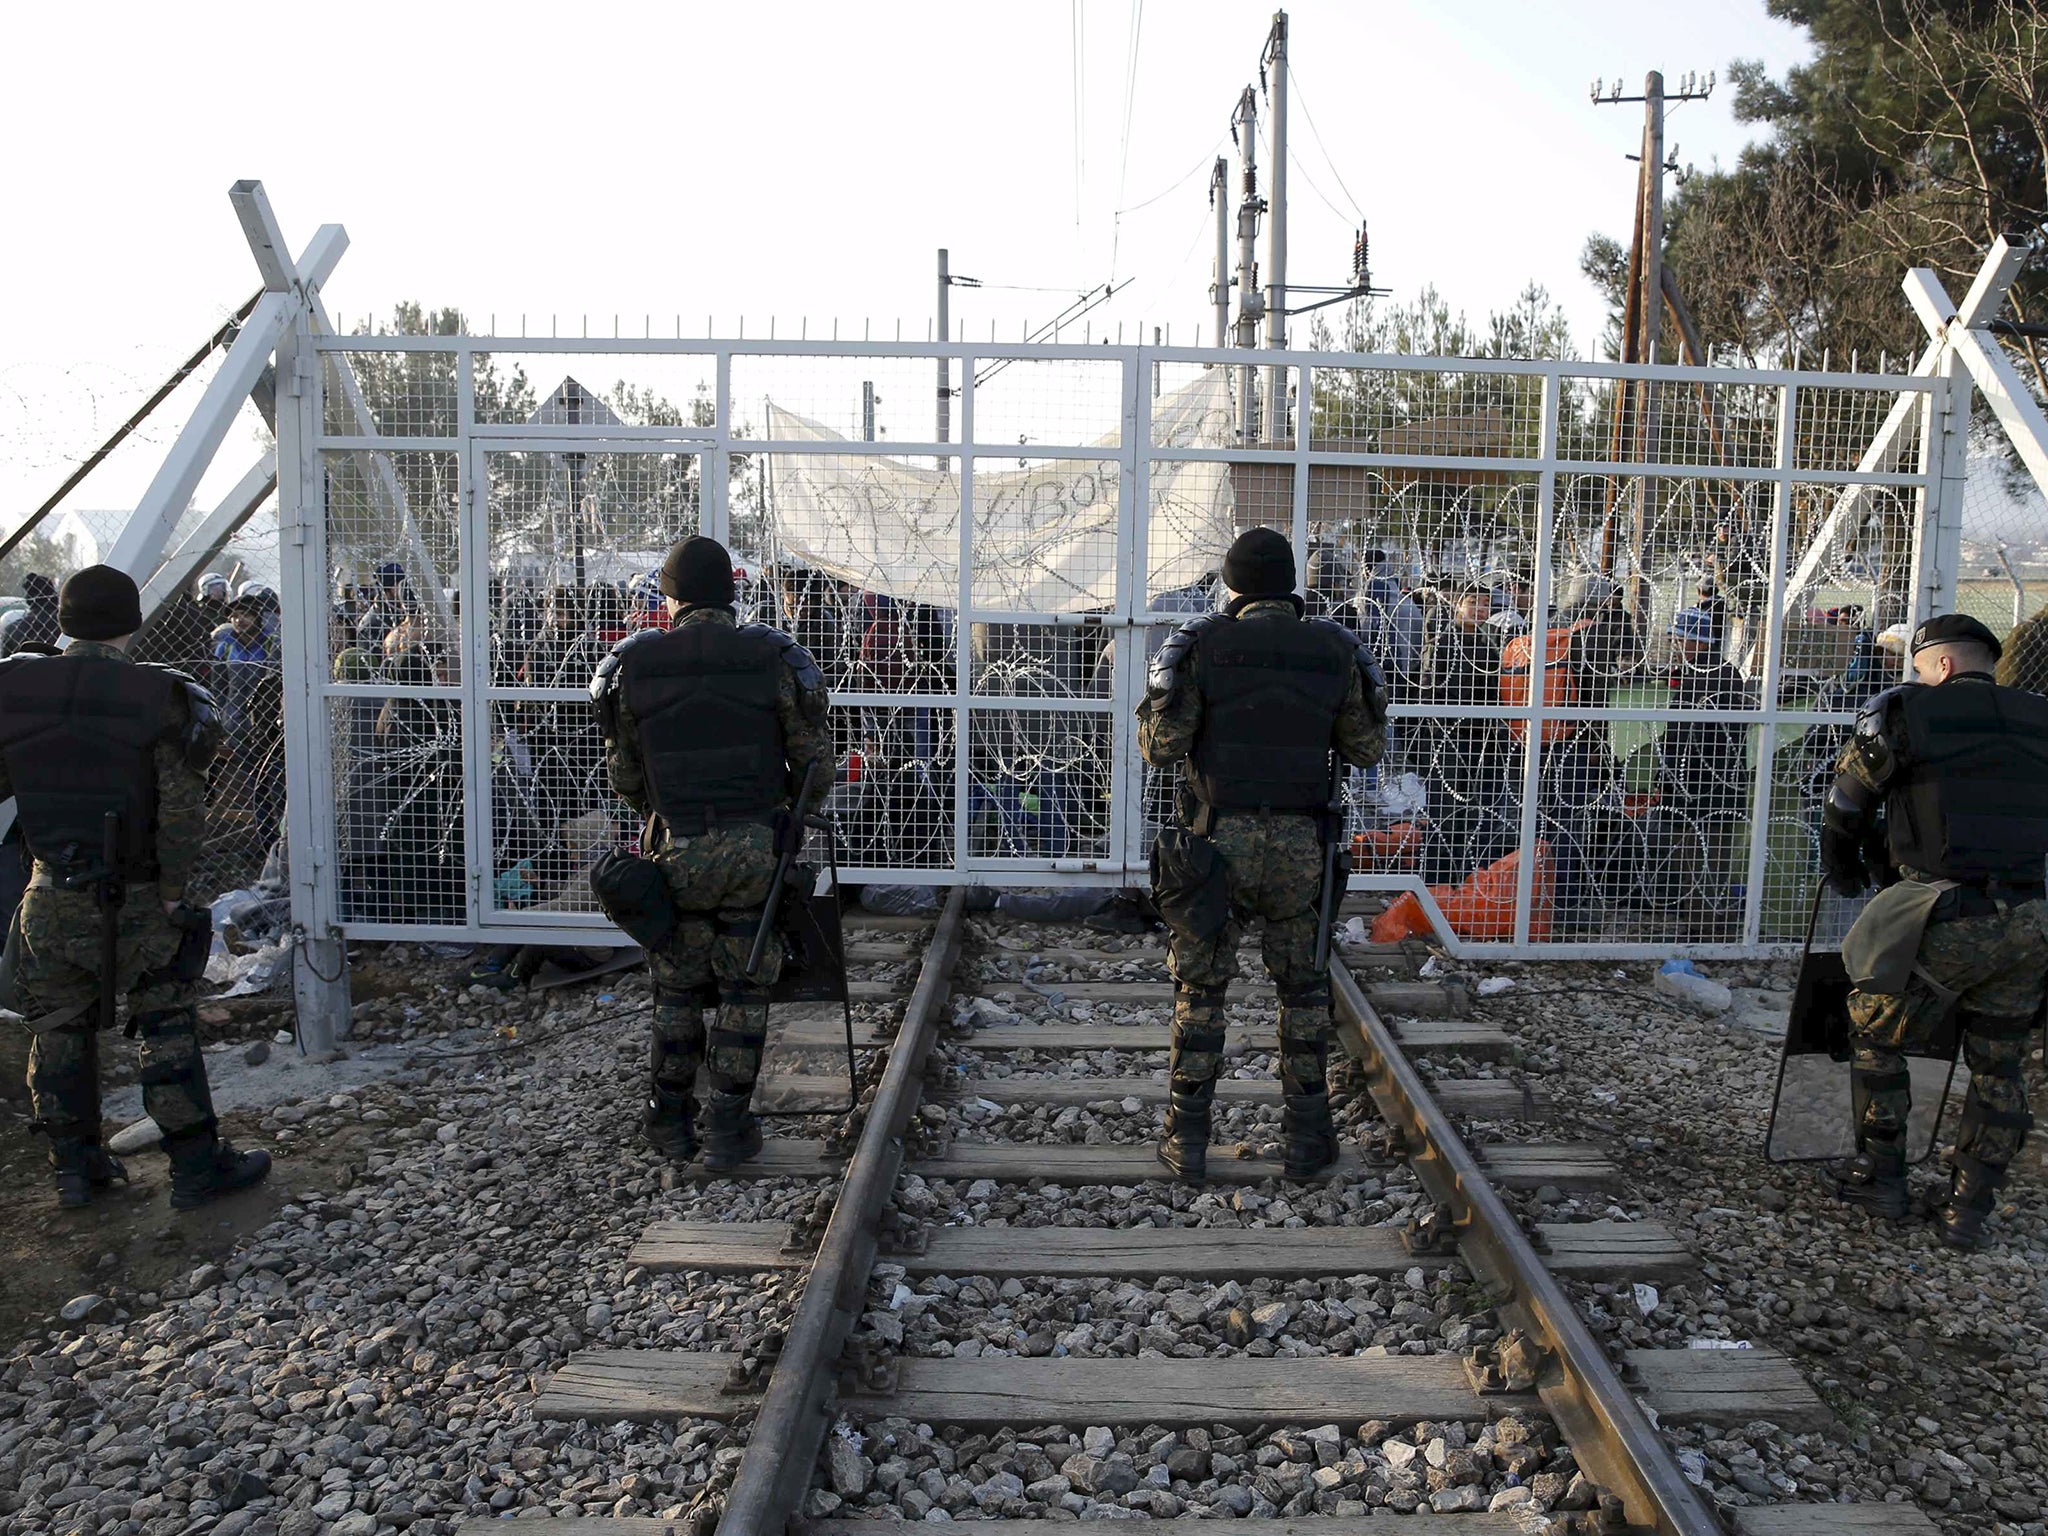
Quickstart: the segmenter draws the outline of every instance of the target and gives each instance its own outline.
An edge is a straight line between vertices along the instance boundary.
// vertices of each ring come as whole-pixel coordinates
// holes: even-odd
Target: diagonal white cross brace
[[[109,553],[106,562],[144,582],[155,572],[163,550],[250,392],[256,387],[284,330],[299,306],[327,280],[347,247],[347,234],[338,224],[321,227],[294,268],[284,268],[275,221],[259,183],[241,181],[231,192],[265,280],[266,292],[245,323]]]
[[[1902,286],[1931,337],[1910,375],[1916,378],[1932,378],[1941,373],[1948,349],[1943,334],[1951,318],[1970,328],[1995,317],[2027,256],[2029,248],[2012,246],[2002,238],[1995,242],[1960,306],[1951,306],[1936,276],[1925,269],[1913,269],[1905,278]],[[1817,583],[1821,567],[1840,529],[1857,515],[1872,489],[1864,484],[1845,488],[1811,539],[1786,588],[1787,611],[1800,604]],[[1905,447],[1913,440],[1908,431],[1925,396],[1914,392],[1900,394],[1856,466],[1861,473],[1894,470]]]

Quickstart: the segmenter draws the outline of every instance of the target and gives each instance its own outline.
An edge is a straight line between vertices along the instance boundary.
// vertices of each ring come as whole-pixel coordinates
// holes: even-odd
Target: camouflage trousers
[[[653,855],[664,874],[676,913],[676,927],[666,944],[648,956],[655,994],[652,1064],[657,1085],[688,1099],[701,1066],[708,1066],[708,1081],[720,1093],[750,1090],[758,1075],[768,1020],[767,993],[781,975],[782,946],[771,941],[751,982],[743,972],[776,868],[773,831],[765,826],[740,824],[688,838],[674,837]],[[707,1038],[701,1010],[715,999],[716,1014]]]
[[[1326,1090],[1326,1061],[1333,1028],[1328,971],[1315,968],[1315,952],[1324,857],[1316,816],[1290,813],[1220,813],[1210,837],[1226,865],[1230,898],[1228,920],[1216,935],[1200,939],[1169,925],[1169,968],[1176,984],[1170,1074],[1175,1089],[1198,1089],[1218,1077],[1224,1052],[1226,989],[1238,970],[1237,949],[1250,920],[1263,918],[1262,959],[1279,995],[1279,1031],[1283,1092],[1314,1093]]]
[[[1952,1005],[1957,1015],[1970,1082],[1958,1129],[1957,1152],[1993,1169],[2009,1165],[2031,1124],[2022,1067],[2048,979],[2048,902],[2035,901],[2008,911],[1928,926],[1916,961],[1937,986],[1916,974],[1901,993],[1852,992],[1849,999],[1853,1072],[1859,1088],[1859,1139],[1892,1142],[1904,1138],[1911,1106],[1911,1081],[1904,1053],[1940,1038]],[[1936,987],[1955,995],[1951,1004]]]
[[[73,1020],[35,1034],[28,1057],[27,1083],[36,1120],[54,1142],[77,1140],[97,1144],[102,1133],[99,1097],[97,1007],[100,992],[101,916],[92,893],[30,886],[16,912],[21,954],[17,975],[24,1015],[30,1020],[78,1004],[88,1005]],[[163,911],[154,882],[131,886],[118,918],[117,990],[126,995],[138,1040],[144,1109],[169,1138],[210,1130],[215,1120],[191,1002],[198,988],[167,974],[183,935]]]

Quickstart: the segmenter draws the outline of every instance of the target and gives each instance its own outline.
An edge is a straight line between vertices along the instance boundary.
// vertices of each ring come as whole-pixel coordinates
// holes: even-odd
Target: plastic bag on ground
[[[921,886],[869,884],[862,888],[859,903],[863,909],[884,915],[932,917],[940,910],[941,893],[937,887]]]
[[[996,910],[1032,921],[1075,921],[1095,914],[1107,907],[1114,893],[1097,889],[1068,889],[1053,888],[1003,892],[996,900]]]
[[[1473,873],[1462,885],[1428,887],[1456,938],[1464,940],[1510,940],[1514,937],[1516,888],[1520,861],[1519,850]],[[1404,893],[1375,920],[1371,932],[1372,942],[1392,944],[1412,936],[1431,937],[1433,930],[1425,908],[1413,893]],[[1549,843],[1538,840],[1534,865],[1529,935],[1530,942],[1546,942],[1551,935],[1555,902]]]

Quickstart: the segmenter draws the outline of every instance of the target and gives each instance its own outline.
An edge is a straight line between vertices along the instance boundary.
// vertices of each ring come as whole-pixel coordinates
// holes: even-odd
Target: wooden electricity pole
[[[1707,99],[1716,84],[1711,73],[1703,84],[1690,73],[1668,94],[1661,72],[1649,72],[1642,96],[1624,96],[1620,81],[1605,89],[1596,80],[1590,94],[1595,105],[1642,101],[1645,109],[1638,180],[1624,311],[1621,362],[1651,364],[1658,362],[1667,293],[1673,302],[1674,329],[1690,344],[1676,285],[1662,264],[1665,238],[1662,177],[1678,166],[1665,160],[1665,111],[1669,103]],[[1655,462],[1659,441],[1658,394],[1653,380],[1618,381],[1611,416],[1610,456],[1616,461]],[[1647,476],[1638,478],[1630,565],[1633,576],[1640,577],[1648,534],[1650,494]],[[1620,481],[1609,478],[1598,562],[1603,575],[1614,570],[1614,530]]]

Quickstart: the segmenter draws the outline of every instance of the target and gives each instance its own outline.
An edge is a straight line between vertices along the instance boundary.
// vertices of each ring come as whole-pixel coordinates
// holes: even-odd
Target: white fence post
[[[322,687],[326,676],[325,496],[321,454],[314,445],[321,418],[321,375],[313,346],[310,315],[303,307],[278,342],[278,491],[282,585],[291,598],[283,631],[284,729],[287,776],[286,818],[292,917],[298,944],[294,958],[293,983],[300,1050],[311,1057],[326,1056],[349,1031],[351,1003],[346,946],[337,924],[333,735]]]

